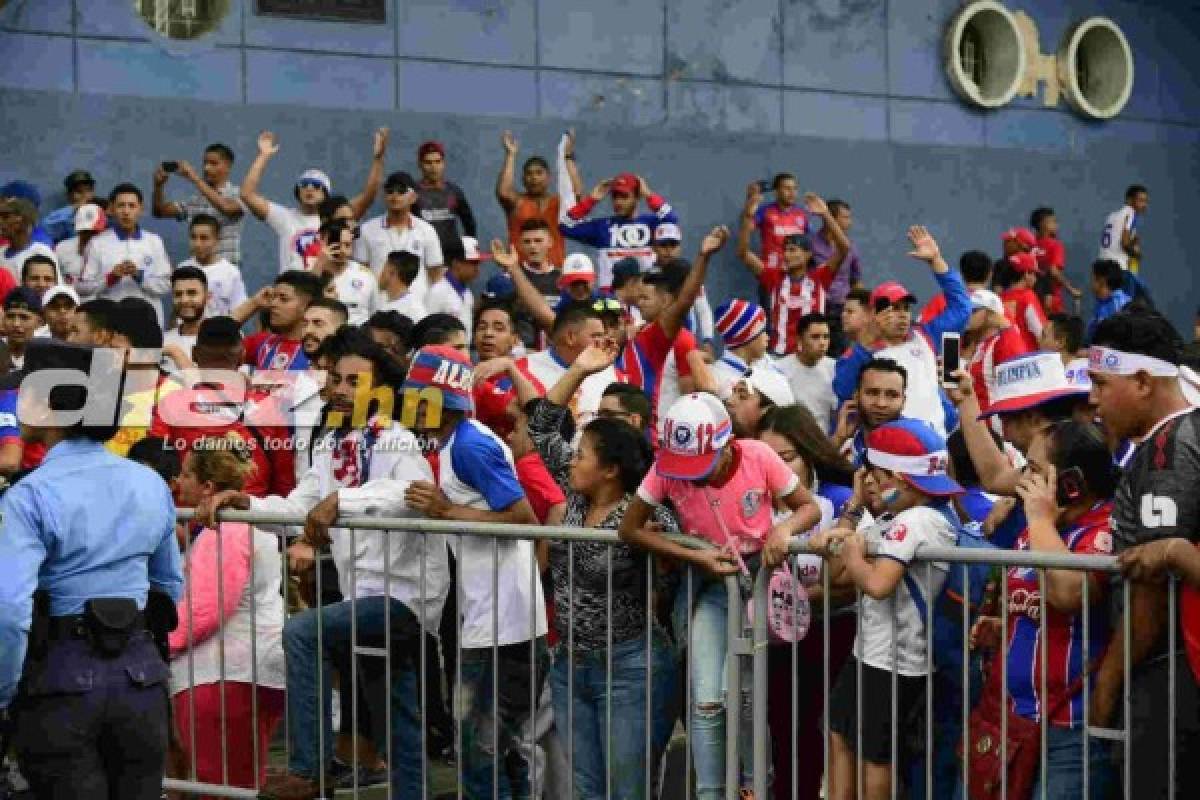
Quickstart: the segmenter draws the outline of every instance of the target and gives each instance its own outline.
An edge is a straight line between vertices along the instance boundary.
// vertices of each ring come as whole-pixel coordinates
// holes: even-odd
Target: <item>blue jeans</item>
[[[609,796],[637,800],[645,798],[647,770],[653,770],[670,735],[668,724],[670,703],[674,701],[679,667],[664,633],[654,630],[651,641],[652,672],[651,753],[647,763],[646,736],[647,647],[644,635],[615,645],[611,649],[612,671],[611,682],[607,676],[607,650],[577,651],[571,668],[565,642],[556,646],[550,677],[554,705],[556,730],[564,742],[569,735],[573,737],[573,776],[577,800],[603,800]],[[610,717],[613,736],[607,748],[605,731]],[[611,776],[611,796],[607,789]]]
[[[332,760],[333,738],[331,708],[331,681],[335,655],[350,660],[352,621],[356,627],[358,645],[382,646],[385,640],[385,610],[390,605],[392,668],[390,685],[392,749],[388,756],[393,798],[422,798],[421,774],[422,770],[421,723],[417,693],[416,664],[412,654],[419,651],[420,625],[411,610],[398,600],[377,596],[349,601],[308,609],[290,618],[283,629],[287,670],[288,702],[289,772],[314,780],[327,769]],[[318,753],[317,738],[318,724],[323,732],[323,752]],[[321,699],[318,707],[317,667],[321,673]],[[318,653],[318,621],[321,626],[321,649]],[[385,741],[375,742],[382,752],[386,746]],[[349,687],[343,687],[343,697],[349,697]]]
[[[544,640],[538,639],[531,654],[530,641],[498,647],[498,673],[493,677],[493,647],[463,649],[460,656],[461,686],[454,700],[456,718],[460,726],[463,793],[466,800],[529,800],[532,796],[527,757],[530,748],[521,746],[522,735],[528,736],[532,694],[534,701],[540,695],[548,667],[549,656]],[[493,683],[499,691],[498,701],[493,692]]]
[[[717,800],[724,797],[726,769],[726,724],[728,637],[728,593],[724,580],[711,580],[694,570],[691,581],[692,607],[690,639],[687,646],[691,687],[689,721],[698,800]],[[747,664],[741,672],[741,686],[734,689],[739,694],[740,732],[738,745],[742,787],[750,788],[753,758],[752,713],[752,669]],[[688,634],[687,617],[689,601],[686,579],[674,608],[674,625],[677,639],[682,642]]]
[[[1081,728],[1071,729],[1050,725],[1047,730],[1046,798],[1083,798],[1083,732]],[[1105,740],[1091,738],[1089,745],[1090,770],[1088,780],[1088,800],[1105,800],[1113,795],[1113,790],[1117,786],[1116,771],[1110,747]],[[1033,798],[1039,800],[1043,796],[1040,779],[1035,783]]]

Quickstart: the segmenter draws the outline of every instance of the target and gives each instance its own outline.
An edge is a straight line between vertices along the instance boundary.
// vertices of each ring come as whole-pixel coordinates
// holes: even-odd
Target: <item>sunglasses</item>
[[[411,187],[404,185],[393,185],[389,186],[385,186],[384,189],[385,194],[407,194],[411,189]]]
[[[306,179],[298,182],[297,185],[298,188],[318,188],[323,189],[326,187],[321,182],[310,179]]]
[[[595,301],[592,307],[595,312],[600,313],[623,313],[623,308],[619,301],[611,298],[603,298]]]

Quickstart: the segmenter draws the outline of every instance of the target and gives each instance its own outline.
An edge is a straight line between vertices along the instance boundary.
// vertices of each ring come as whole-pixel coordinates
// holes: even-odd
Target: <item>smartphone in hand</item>
[[[961,340],[960,334],[956,332],[947,332],[943,334],[941,343],[942,363],[941,383],[944,388],[956,388],[957,380],[954,376],[961,368],[960,348]]]

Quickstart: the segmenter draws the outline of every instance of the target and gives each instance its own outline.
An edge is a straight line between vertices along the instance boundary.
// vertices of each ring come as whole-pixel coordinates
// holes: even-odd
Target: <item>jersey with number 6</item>
[[[1101,234],[1100,248],[1098,259],[1110,259],[1120,264],[1123,269],[1129,269],[1129,255],[1121,246],[1123,231],[1136,229],[1137,220],[1136,213],[1131,206],[1124,205],[1119,209],[1109,214]]]
[[[1126,467],[1115,497],[1112,528],[1117,553],[1134,546],[1163,538],[1182,537],[1194,542],[1200,541],[1200,463],[1200,410],[1190,409],[1166,418],[1138,445]]]

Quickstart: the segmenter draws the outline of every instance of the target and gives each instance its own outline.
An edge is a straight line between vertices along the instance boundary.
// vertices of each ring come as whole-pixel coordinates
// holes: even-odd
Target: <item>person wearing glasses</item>
[[[244,179],[240,196],[245,206],[259,219],[267,223],[279,237],[280,273],[292,269],[311,269],[320,255],[321,249],[318,232],[321,223],[319,211],[322,202],[332,196],[332,184],[327,174],[317,169],[304,170],[294,185],[294,195],[299,208],[288,208],[273,202],[259,193],[258,188],[267,164],[280,148],[277,137],[271,131],[263,131],[257,139],[258,153]],[[355,218],[361,218],[370,207],[378,192],[389,134],[388,128],[379,128],[374,135],[373,155],[364,189],[349,202],[355,211]]]

